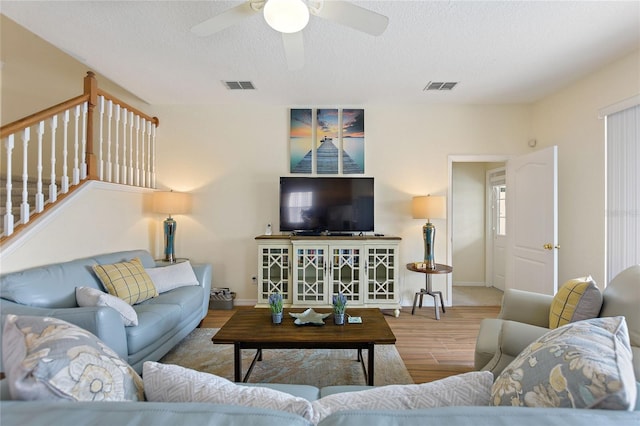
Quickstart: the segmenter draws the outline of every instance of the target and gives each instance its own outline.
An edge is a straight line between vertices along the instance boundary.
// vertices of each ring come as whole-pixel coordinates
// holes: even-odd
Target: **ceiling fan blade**
[[[247,1],[239,5],[223,12],[192,27],[191,32],[199,36],[207,36],[213,34],[231,26],[256,13],[261,10],[260,9],[253,7],[251,1]]]
[[[386,30],[389,19],[385,16],[378,13],[361,7],[347,1],[343,1],[335,0],[314,2],[318,4],[317,8],[313,6],[314,0],[309,1],[311,13],[322,18],[328,19],[363,32],[376,36],[380,35]]]
[[[289,71],[300,70],[304,65],[304,41],[302,31],[294,33],[282,33],[282,38]]]

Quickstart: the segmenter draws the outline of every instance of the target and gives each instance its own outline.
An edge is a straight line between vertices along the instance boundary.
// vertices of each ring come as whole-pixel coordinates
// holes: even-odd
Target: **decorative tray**
[[[319,313],[315,312],[312,308],[310,308],[301,313],[289,313],[292,317],[297,318],[294,320],[294,324],[299,325],[324,325],[324,319],[331,315],[331,313]]]

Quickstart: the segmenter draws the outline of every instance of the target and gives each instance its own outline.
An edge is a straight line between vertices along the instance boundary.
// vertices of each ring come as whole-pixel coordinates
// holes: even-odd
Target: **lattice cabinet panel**
[[[366,264],[365,266],[367,278],[366,289],[366,298],[365,302],[394,302],[398,302],[397,274],[397,246],[373,246],[366,248]]]
[[[325,279],[328,267],[326,256],[327,248],[319,248],[299,247],[295,249],[295,259],[294,272],[295,280],[294,303],[324,304],[327,303],[326,284]]]
[[[361,287],[361,248],[335,247],[331,247],[330,275],[331,283],[330,303],[334,294],[342,292],[350,303],[358,304],[362,302]]]
[[[290,303],[292,300],[290,274],[290,265],[291,249],[290,245],[260,245],[259,252],[258,303],[268,303],[268,298],[270,294],[277,292],[282,294],[284,303]]]
[[[256,238],[259,242],[258,262],[259,266],[258,303],[259,307],[267,307],[269,294],[276,292],[282,293],[285,303],[292,308],[317,307],[330,308],[334,294],[343,293],[347,298],[348,306],[394,309],[396,317],[400,311],[400,290],[398,285],[399,237],[346,237],[342,238],[318,237],[261,236]]]

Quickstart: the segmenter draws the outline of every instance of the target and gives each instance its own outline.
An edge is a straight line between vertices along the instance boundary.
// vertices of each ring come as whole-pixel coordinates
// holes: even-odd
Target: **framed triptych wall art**
[[[365,142],[364,109],[323,109],[291,109],[290,116],[290,173],[319,174],[364,174],[364,152]]]

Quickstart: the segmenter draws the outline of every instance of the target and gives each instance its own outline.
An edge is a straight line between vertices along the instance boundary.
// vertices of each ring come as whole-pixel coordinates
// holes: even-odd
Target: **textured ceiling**
[[[390,25],[381,36],[374,37],[314,16],[304,30],[305,66],[299,71],[288,71],[280,34],[268,27],[261,14],[256,14],[229,28],[207,37],[198,37],[190,32],[191,27],[240,3],[235,1],[13,1],[1,0],[0,11],[19,24],[85,63],[90,68],[106,76],[151,104],[220,104],[251,103],[275,105],[336,105],[393,104],[528,103],[543,97],[640,47],[640,1],[553,2],[531,1],[353,1],[358,5],[388,16]],[[422,91],[429,81],[458,81],[458,85],[450,92]],[[221,82],[226,80],[249,80],[256,86],[256,91],[228,90]]]

